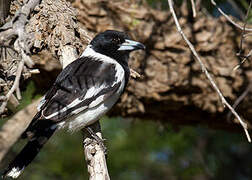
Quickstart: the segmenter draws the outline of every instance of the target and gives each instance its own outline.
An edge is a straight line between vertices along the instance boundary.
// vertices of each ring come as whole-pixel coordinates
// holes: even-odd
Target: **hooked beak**
[[[140,49],[143,49],[144,51],[145,47],[142,43],[131,40],[126,39],[125,42],[119,45],[119,49],[117,50],[122,51],[132,51]]]

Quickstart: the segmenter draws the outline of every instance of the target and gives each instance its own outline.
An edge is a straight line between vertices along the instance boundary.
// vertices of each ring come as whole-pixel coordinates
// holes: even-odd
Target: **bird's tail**
[[[56,129],[54,128],[46,128],[48,129],[44,129],[44,131],[41,131],[35,136],[31,139],[29,141],[22,150],[10,164],[3,174],[3,178],[7,177],[16,178],[22,173],[25,167],[29,165],[39,152],[40,150],[43,146],[53,134],[54,133]]]

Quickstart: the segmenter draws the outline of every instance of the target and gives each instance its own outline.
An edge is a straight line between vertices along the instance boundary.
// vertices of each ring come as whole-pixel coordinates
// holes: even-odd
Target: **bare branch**
[[[18,37],[17,38],[14,43],[14,52],[19,54],[20,56],[20,62],[17,68],[15,81],[6,96],[6,101],[2,102],[1,106],[0,107],[0,114],[4,113],[5,108],[10,97],[13,96],[14,91],[16,91],[16,95],[18,99],[21,99],[21,95],[19,87],[19,81],[25,64],[29,67],[31,68],[34,64],[33,62],[28,55],[30,51],[30,47],[28,44],[30,36],[26,34],[25,28],[28,18],[30,14],[33,10],[40,2],[42,0],[28,0],[16,13],[14,17],[0,28],[0,43],[2,47],[11,47],[10,42],[9,40],[14,37]],[[3,52],[1,49],[1,53],[5,53],[7,51]],[[7,54],[3,56],[6,58]],[[0,56],[2,58],[2,54]]]
[[[233,68],[233,71],[235,71],[248,59],[252,54],[252,48],[247,55],[243,57],[242,61],[237,65]],[[237,55],[240,56],[242,55]]]
[[[251,90],[252,88],[252,81],[250,81],[249,85],[247,87],[244,92],[240,95],[234,103],[232,107],[235,109],[236,109],[236,108],[248,94]],[[230,120],[230,119],[232,115],[232,114],[230,111],[227,116],[227,119]]]
[[[130,68],[130,76],[134,78],[141,78],[142,77],[139,73],[134,70]]]
[[[239,54],[240,54],[242,50],[242,46],[245,32],[246,27],[248,19],[249,11],[250,13],[251,5],[252,1],[250,1],[249,7],[246,14],[244,26],[243,25],[243,30],[241,35],[240,46],[239,44],[240,48],[238,49],[240,49]]]
[[[228,15],[223,12],[221,8],[219,8],[214,0],[211,0],[211,2],[223,16],[232,24],[238,28],[242,30],[243,30],[243,27],[240,25],[234,22]],[[252,29],[250,28],[245,28],[245,31],[252,31]]]
[[[243,30],[241,36],[239,48],[239,52],[237,54],[238,57],[240,57],[244,56],[242,61],[236,66],[232,69],[235,70],[237,69],[251,56],[252,52],[251,50],[246,56],[245,56],[241,54],[242,52],[243,47],[242,49],[242,47],[245,36],[245,31],[248,19],[249,14],[252,4],[252,0],[251,0],[249,6],[249,7],[246,14],[245,21],[243,28]]]
[[[197,14],[194,0],[191,0],[192,10],[194,19],[197,15]]]
[[[3,102],[1,106],[0,107],[0,114],[3,113],[5,108],[7,104],[7,102],[9,99],[14,92],[15,91],[17,91],[18,96],[21,98],[19,87],[19,83],[22,72],[24,66],[24,62],[25,61],[21,60],[18,66],[18,68],[16,72],[16,75],[15,80],[13,84],[11,89],[9,91],[6,96],[6,100],[5,100],[6,102]]]
[[[14,36],[24,36],[24,33],[25,25],[27,22],[28,17],[30,14],[39,3],[40,5],[41,0],[28,0],[21,8],[20,10],[16,12],[15,16],[10,21],[3,25],[0,29],[2,31],[0,34],[0,43],[2,44],[10,39]]]
[[[173,2],[172,0],[168,0],[169,7],[176,25],[178,31],[186,42],[196,59],[199,63],[203,72],[204,72],[206,76],[215,90],[219,96],[223,104],[223,105],[227,106],[237,119],[238,119],[244,130],[248,140],[248,142],[251,142],[251,139],[249,134],[247,125],[240,117],[232,107],[226,100],[224,97],[216,84],[207,70],[205,66],[200,58],[191,42],[187,38],[182,30],[177,18],[176,14],[173,7]]]

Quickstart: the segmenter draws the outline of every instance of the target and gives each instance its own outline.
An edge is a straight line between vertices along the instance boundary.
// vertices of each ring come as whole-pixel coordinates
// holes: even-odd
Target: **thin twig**
[[[4,111],[6,106],[9,99],[15,95],[13,95],[14,91],[16,91],[16,95],[18,99],[21,99],[21,95],[19,87],[19,82],[24,65],[25,64],[29,67],[31,68],[34,64],[30,57],[28,56],[29,52],[29,48],[30,48],[27,42],[29,39],[31,35],[27,35],[26,31],[25,30],[25,26],[29,17],[30,14],[38,4],[40,4],[41,0],[27,0],[22,7],[18,10],[13,18],[2,26],[1,28],[0,26],[0,41],[1,47],[9,47],[10,39],[14,37],[16,37],[14,45],[15,46],[10,48],[15,50],[14,51],[14,52],[19,54],[21,58],[19,65],[17,69],[15,81],[6,96],[6,101],[2,102],[1,106],[0,107],[0,113],[1,115]],[[7,58],[7,52],[5,51],[1,48],[0,52],[3,53],[0,57]]]
[[[250,81],[249,85],[247,87],[244,92],[240,95],[234,103],[232,107],[234,108],[232,109],[236,109],[236,108],[248,94],[251,90],[252,88],[252,81]],[[230,111],[227,116],[227,119],[230,120],[232,114]]]
[[[218,94],[223,104],[223,105],[227,106],[237,119],[238,119],[244,130],[248,140],[248,142],[251,142],[251,139],[249,134],[247,125],[240,117],[232,107],[226,100],[224,97],[216,84],[207,70],[205,66],[201,60],[194,47],[192,44],[185,35],[181,28],[180,24],[179,23],[175,12],[173,6],[173,2],[172,0],[168,0],[169,7],[176,25],[178,31],[181,35],[184,40],[185,40],[189,47],[196,59],[199,63],[203,72],[204,72],[206,76],[215,90]]]
[[[6,99],[6,97],[4,96],[0,96],[0,101],[5,101]]]
[[[243,30],[243,26],[240,25],[234,22],[228,15],[223,12],[221,8],[219,8],[214,0],[211,0],[211,2],[223,16],[232,24],[238,28],[242,30]],[[245,31],[252,31],[252,29],[250,28],[245,28]]]
[[[248,59],[252,54],[252,49],[251,49],[248,54],[244,57],[243,58],[241,62],[233,68],[233,71],[235,71]],[[240,54],[240,56],[241,56],[241,55]]]
[[[21,60],[18,66],[16,73],[16,77],[12,87],[9,92],[8,92],[6,96],[8,100],[10,97],[12,93],[13,95],[13,93],[17,88],[19,84],[19,82],[21,75],[24,65],[24,61],[22,60]]]
[[[240,43],[239,48],[240,50],[238,54],[240,54],[242,50],[243,41],[246,27],[248,19],[248,17],[251,7],[252,1],[250,1],[249,7],[246,14],[245,18],[245,22],[243,27],[243,31],[242,31]]]
[[[11,88],[8,92],[6,96],[6,98],[5,103],[4,101],[0,107],[0,114],[3,113],[9,99],[14,92],[15,91],[18,89],[20,92],[19,87],[19,83],[22,72],[24,65],[24,60],[21,60],[19,64],[16,72],[16,76],[13,84]]]
[[[134,78],[141,78],[142,77],[139,73],[134,70],[130,68],[130,76]]]
[[[192,10],[194,19],[195,18],[196,18],[197,15],[196,8],[194,0],[191,0]]]
[[[243,37],[245,38],[249,36],[252,36],[252,33],[247,33],[246,35],[245,33]]]
[[[251,0],[249,6],[249,7],[246,14],[245,21],[243,28],[243,30],[241,36],[239,48],[239,53],[238,51],[237,56],[241,57],[242,56],[241,52],[242,54],[242,50],[243,48],[242,47],[245,33],[245,29],[247,24],[248,18],[252,3],[252,0]],[[251,55],[252,51],[250,51],[247,56],[245,56],[241,62],[236,66],[233,68],[233,72],[234,71],[240,67]]]

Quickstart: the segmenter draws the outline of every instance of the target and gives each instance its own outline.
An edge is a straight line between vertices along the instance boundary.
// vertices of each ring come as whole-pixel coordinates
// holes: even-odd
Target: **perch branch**
[[[176,14],[173,7],[173,2],[172,0],[168,0],[169,7],[176,25],[178,31],[189,47],[196,59],[200,65],[202,70],[203,71],[210,82],[212,86],[215,90],[219,96],[223,104],[224,105],[228,107],[228,108],[234,115],[239,121],[245,132],[248,142],[251,142],[251,139],[249,134],[247,125],[240,117],[237,113],[232,107],[226,100],[222,94],[220,90],[209,73],[205,66],[200,58],[191,42],[187,38],[182,30],[177,18]]]
[[[104,150],[100,144],[92,137],[88,131],[84,128],[83,130],[82,128],[83,138],[83,145],[85,157],[89,174],[89,180],[110,180],[106,163],[106,160]],[[102,139],[101,130],[99,121],[97,121],[97,122],[90,126],[89,127],[95,132],[98,137]]]

